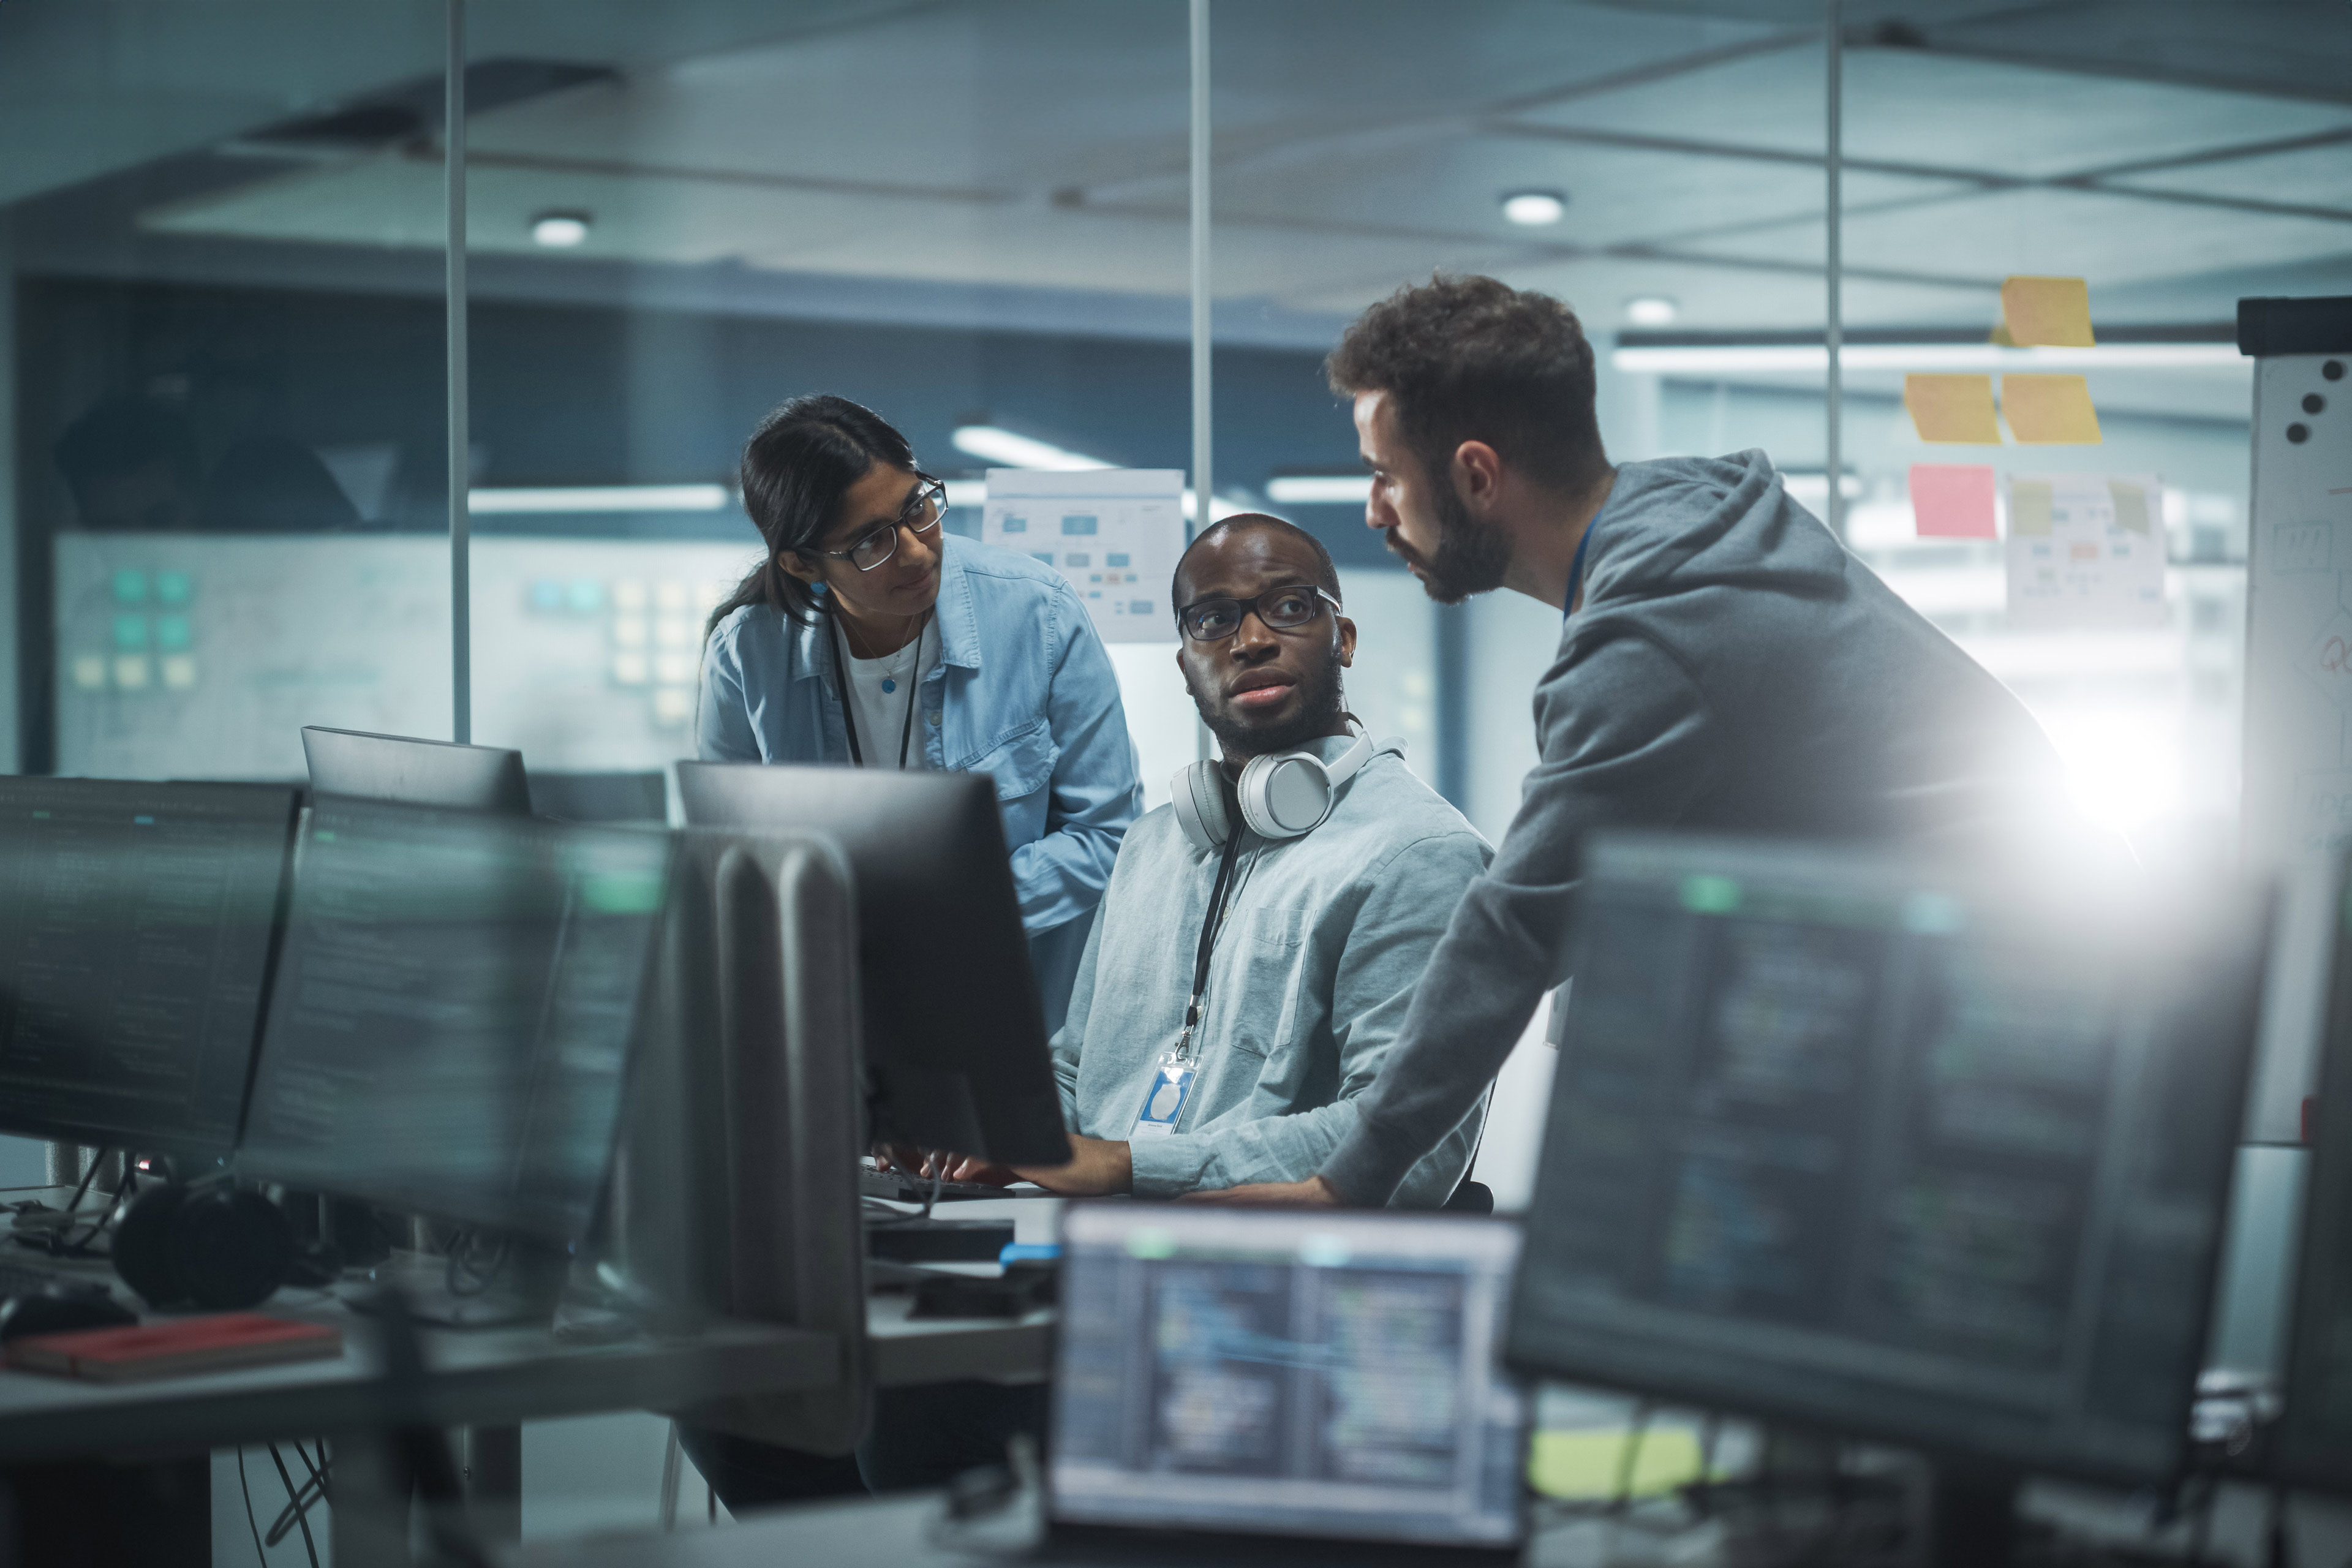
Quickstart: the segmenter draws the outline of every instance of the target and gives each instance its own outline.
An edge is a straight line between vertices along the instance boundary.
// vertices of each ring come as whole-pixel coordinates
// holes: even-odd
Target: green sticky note
[[[2109,479],[2108,486],[2114,507],[2116,526],[2124,530],[2146,535],[2152,531],[2147,493],[2142,486],[2120,480]]]
[[[1741,902],[1741,887],[1735,879],[1718,876],[1699,875],[1685,878],[1681,887],[1681,901],[1685,909],[1695,912],[1708,914],[1726,914],[1735,911]]]
[[[133,605],[146,603],[149,595],[150,585],[148,574],[143,571],[126,569],[114,572],[112,581],[113,597],[118,604]]]
[[[154,629],[157,648],[167,651],[184,650],[191,647],[192,636],[191,624],[188,616],[181,614],[167,614],[157,617]]]
[[[2011,482],[2011,532],[2012,536],[2047,537],[2052,533],[2054,500],[2053,485],[2049,481],[2012,479]]]
[[[1623,1429],[1538,1431],[1530,1443],[1528,1471],[1528,1485],[1538,1494],[1559,1499],[1599,1499],[1617,1496],[1622,1483],[1631,1497],[1657,1496],[1703,1479],[1702,1452],[1695,1433],[1677,1427],[1653,1426],[1638,1441],[1630,1476],[1625,1473],[1626,1446],[1633,1435]]]
[[[193,582],[188,573],[177,571],[163,571],[156,574],[154,582],[155,596],[160,603],[167,605],[184,605],[191,600],[193,594]]]
[[[148,618],[142,613],[119,613],[113,618],[113,641],[116,647],[121,649],[145,649],[149,641]]]

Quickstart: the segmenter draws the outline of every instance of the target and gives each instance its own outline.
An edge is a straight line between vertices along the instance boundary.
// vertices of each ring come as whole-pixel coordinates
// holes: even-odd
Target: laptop
[[[1061,1216],[1060,1322],[1045,1486],[1047,1559],[1129,1561],[1158,1559],[1499,1563],[1516,1560],[1525,1536],[1523,1479],[1529,1401],[1497,1362],[1519,1231],[1512,1221],[1446,1215],[1257,1210],[1111,1202],[1071,1204]]]

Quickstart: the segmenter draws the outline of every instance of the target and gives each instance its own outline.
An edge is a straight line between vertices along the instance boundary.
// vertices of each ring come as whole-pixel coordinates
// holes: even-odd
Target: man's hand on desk
[[[1074,1159],[1062,1166],[1018,1168],[1014,1174],[1058,1194],[1067,1195],[1097,1195],[1129,1193],[1132,1187],[1132,1160],[1128,1142],[1102,1140],[1074,1133],[1068,1135]]]
[[[1006,1186],[1023,1178],[1010,1168],[949,1152],[919,1151],[903,1145],[877,1144],[873,1149],[877,1169],[883,1172],[898,1171],[922,1180],[937,1179]]]
[[[1185,1194],[1178,1201],[1239,1206],[1342,1206],[1342,1200],[1337,1190],[1318,1174],[1299,1182],[1252,1184],[1217,1191],[1200,1191]]]

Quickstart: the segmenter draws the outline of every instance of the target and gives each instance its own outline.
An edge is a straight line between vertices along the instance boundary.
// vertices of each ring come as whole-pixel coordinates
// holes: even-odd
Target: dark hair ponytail
[[[832,525],[843,495],[878,462],[912,472],[916,465],[910,446],[898,430],[865,406],[835,395],[812,395],[790,400],[765,417],[745,446],[740,471],[743,506],[767,547],[763,559],[712,614],[706,626],[706,637],[739,608],[763,605],[805,625],[823,614],[823,602],[812,586],[782,569],[777,557],[819,541]]]

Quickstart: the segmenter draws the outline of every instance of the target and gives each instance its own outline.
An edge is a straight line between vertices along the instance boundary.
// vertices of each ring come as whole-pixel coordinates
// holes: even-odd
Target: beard
[[[1260,755],[1299,749],[1311,741],[1330,733],[1344,710],[1339,668],[1335,658],[1300,679],[1300,702],[1293,717],[1263,726],[1246,722],[1223,704],[1222,699],[1205,695],[1186,681],[1202,721],[1216,738],[1225,755]]]
[[[1502,586],[1510,560],[1510,543],[1500,527],[1472,517],[1446,475],[1432,474],[1439,529],[1434,558],[1420,562],[1425,592],[1436,603],[1452,605]]]

